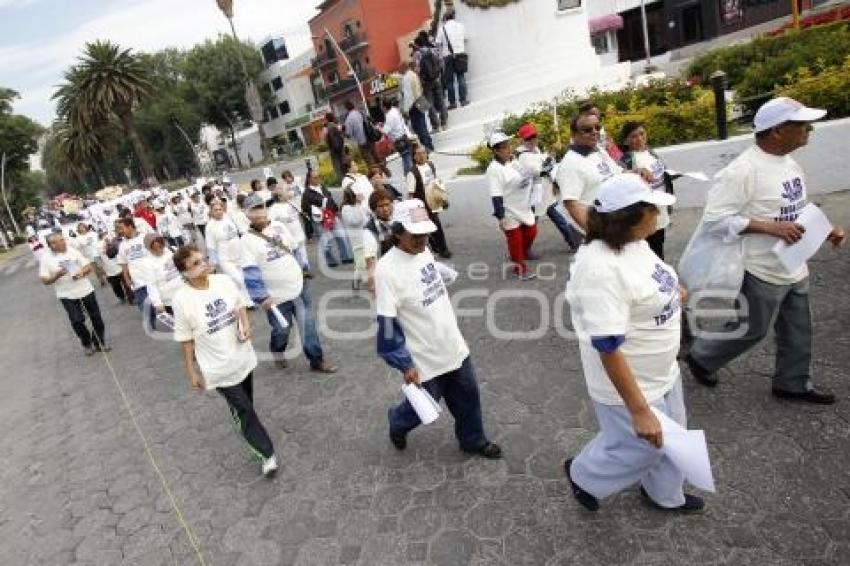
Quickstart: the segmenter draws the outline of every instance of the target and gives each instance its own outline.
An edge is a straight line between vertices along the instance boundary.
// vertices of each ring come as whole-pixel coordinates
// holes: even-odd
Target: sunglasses
[[[596,125],[594,126],[588,126],[580,128],[579,127],[579,132],[586,134],[590,134],[592,133],[599,132],[603,129],[601,125]]]

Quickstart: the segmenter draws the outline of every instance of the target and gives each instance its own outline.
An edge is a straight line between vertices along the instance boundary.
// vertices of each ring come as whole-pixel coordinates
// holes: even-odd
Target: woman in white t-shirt
[[[164,237],[159,234],[154,233],[145,235],[144,243],[150,254],[142,260],[141,275],[148,292],[147,299],[156,313],[172,312],[172,300],[174,295],[183,285],[183,281],[172,259],[173,253],[166,245]]]
[[[292,239],[292,252],[304,272],[305,277],[312,278],[312,274],[309,273],[310,266],[306,248],[306,235],[301,221],[302,214],[300,204],[300,194],[297,195],[298,204],[292,199],[296,198],[294,185],[279,187],[274,183],[273,197],[276,201],[268,208],[268,216],[270,220],[280,222],[285,225]]]
[[[579,342],[583,369],[589,393],[594,406],[600,431],[578,456],[567,460],[564,466],[575,497],[583,506],[592,511],[598,510],[598,500],[640,483],[642,495],[659,508],[683,511],[698,511],[704,507],[703,499],[683,493],[683,474],[661,450],[664,440],[656,410],[685,427],[686,420],[681,379],[676,357],[679,349],[682,295],[676,272],[651,251],[644,238],[656,230],[658,207],[671,205],[676,198],[662,191],[654,191],[636,174],[619,174],[602,183],[588,214],[587,243],[581,247],[571,268],[566,293]]]
[[[436,230],[429,238],[429,244],[432,249],[440,258],[448,259],[452,257],[439,216],[441,210],[433,210],[429,207],[426,193],[428,188],[437,178],[436,168],[433,162],[429,160],[428,150],[423,144],[414,148],[413,155],[414,165],[406,177],[407,198],[416,198],[424,203],[431,220],[436,225]]]
[[[251,343],[251,326],[241,294],[235,285],[227,276],[215,274],[196,247],[189,245],[178,250],[173,257],[174,264],[187,283],[178,290],[173,299],[175,327],[174,332],[175,340],[182,343],[183,357],[189,385],[194,390],[216,390],[226,399],[234,420],[239,426],[252,451],[262,462],[262,473],[269,477],[279,468],[272,442],[254,410],[253,399],[253,371],[257,365],[257,358]]]
[[[624,152],[622,162],[626,169],[640,173],[649,184],[653,190],[664,191],[673,194],[673,176],[666,172],[666,165],[661,159],[647,144],[647,135],[645,127],[641,122],[629,121],[624,124],[621,130],[620,139]],[[659,207],[657,230],[647,238],[647,242],[652,250],[662,259],[664,259],[664,245],[666,228],[670,225],[670,216],[668,207]]]
[[[254,306],[245,286],[241,265],[241,232],[236,223],[226,212],[225,203],[210,195],[210,217],[207,223],[206,232],[206,250],[210,261],[217,270],[231,278],[243,294],[243,298],[248,306]]]
[[[354,259],[355,272],[352,281],[352,289],[356,291],[360,289],[361,284],[367,280],[367,273],[363,239],[363,231],[370,217],[369,213],[361,196],[355,193],[352,186],[343,189],[343,195],[340,215],[342,223],[351,246]]]
[[[83,256],[91,262],[93,269],[102,287],[106,285],[106,278],[101,264],[100,255],[100,251],[98,243],[98,236],[86,222],[81,222],[77,225],[76,232],[77,236],[74,239],[74,245]]]

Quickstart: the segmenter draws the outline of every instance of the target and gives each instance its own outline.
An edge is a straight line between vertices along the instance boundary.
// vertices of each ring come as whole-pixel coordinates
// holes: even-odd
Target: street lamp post
[[[645,70],[647,74],[650,73],[651,67],[651,58],[650,45],[648,33],[648,26],[646,10],[645,0],[641,0],[641,6],[642,26],[644,45],[646,60],[646,65]]]
[[[243,73],[243,77],[246,85],[245,96],[246,102],[252,119],[257,125],[263,159],[267,158],[267,141],[262,128],[262,124],[264,113],[261,100],[256,86],[248,73],[247,65],[239,52],[239,60]],[[240,43],[233,21],[234,14],[233,7],[233,0],[216,0],[217,4],[219,8],[228,20],[237,49]]]

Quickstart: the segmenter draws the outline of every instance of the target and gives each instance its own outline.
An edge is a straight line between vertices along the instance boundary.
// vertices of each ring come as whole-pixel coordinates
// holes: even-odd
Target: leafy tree
[[[38,124],[25,116],[13,113],[13,102],[18,97],[18,93],[10,89],[0,87],[0,156],[6,155],[5,172],[6,193],[13,216],[19,217],[20,213],[23,208],[37,199],[37,193],[31,193],[25,190],[25,185],[21,183],[28,178],[29,170],[29,157],[38,150],[38,138],[43,134],[43,128]],[[7,214],[4,205],[0,214]]]
[[[138,159],[143,179],[151,176],[153,172],[151,161],[136,127],[134,109],[137,104],[151,94],[152,88],[139,57],[128,49],[123,50],[117,45],[107,41],[88,42],[78,64],[70,68],[65,74],[65,83],[59,86],[53,98],[58,100],[58,113],[68,124],[73,131],[83,131],[97,135],[104,129],[112,116],[117,118]]]
[[[238,124],[250,121],[251,115],[245,99],[246,86],[244,79],[244,71],[257,84],[263,65],[260,54],[254,45],[237,41],[230,36],[220,35],[215,42],[208,40],[190,50],[186,59],[185,76],[189,90],[189,97],[203,121],[229,133],[235,150],[237,141],[235,135]],[[260,92],[266,106],[271,94],[261,87]],[[238,151],[236,151],[238,166],[242,166]],[[243,60],[246,68],[243,72]]]

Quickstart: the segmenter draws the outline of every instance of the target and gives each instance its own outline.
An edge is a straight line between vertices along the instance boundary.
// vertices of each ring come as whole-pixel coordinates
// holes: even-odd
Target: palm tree
[[[152,86],[146,77],[144,67],[139,58],[128,49],[123,50],[117,45],[106,40],[87,44],[78,64],[70,68],[65,74],[65,83],[59,86],[53,98],[57,100],[57,111],[74,132],[96,133],[99,127],[109,120],[110,115],[116,116],[138,159],[143,179],[153,176],[153,168],[146,149],[136,128],[133,112],[138,102],[151,94]]]

